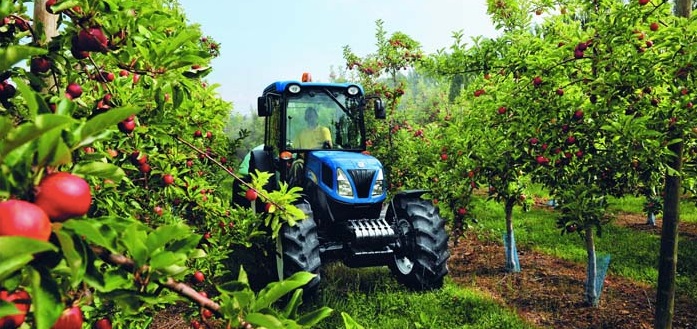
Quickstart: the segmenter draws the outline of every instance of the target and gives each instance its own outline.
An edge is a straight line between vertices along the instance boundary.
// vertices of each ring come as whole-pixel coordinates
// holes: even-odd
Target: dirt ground
[[[504,304],[516,310],[520,316],[538,326],[548,328],[624,328],[631,329],[652,328],[655,309],[656,290],[650,286],[612,275],[606,277],[599,307],[595,308],[585,305],[583,298],[583,289],[585,277],[585,264],[576,264],[524,248],[519,249],[519,258],[523,270],[519,273],[504,273],[503,245],[497,243],[481,240],[471,233],[456,246],[451,246],[452,255],[449,263],[450,275],[457,283],[485,291]],[[678,295],[675,304],[675,312],[673,328],[697,328],[697,302]],[[656,226],[645,225],[646,217],[632,214],[620,214],[614,223],[635,229],[660,234],[662,221],[658,218]],[[697,225],[690,223],[681,223],[680,235],[685,238],[697,238]]]

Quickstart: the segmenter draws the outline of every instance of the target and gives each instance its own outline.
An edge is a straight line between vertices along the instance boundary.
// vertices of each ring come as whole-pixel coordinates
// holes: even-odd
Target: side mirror
[[[386,111],[383,103],[381,99],[377,97],[374,101],[373,105],[375,110],[375,118],[378,119],[385,119],[386,117]]]
[[[267,103],[267,98],[262,96],[258,97],[257,106],[258,110],[257,108],[258,116],[261,117],[266,117],[270,115],[271,114]]]

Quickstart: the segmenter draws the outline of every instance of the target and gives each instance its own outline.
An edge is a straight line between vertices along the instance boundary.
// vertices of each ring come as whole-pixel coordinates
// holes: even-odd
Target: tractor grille
[[[370,195],[370,189],[375,173],[375,169],[350,169],[348,171],[354,182],[357,190],[357,196],[360,198],[368,198]]]

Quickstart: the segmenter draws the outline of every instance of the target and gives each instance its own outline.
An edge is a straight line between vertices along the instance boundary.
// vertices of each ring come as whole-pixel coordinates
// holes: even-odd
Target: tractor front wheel
[[[443,280],[448,271],[447,266],[447,261],[450,255],[447,244],[448,236],[445,227],[445,223],[432,203],[418,198],[406,198],[392,204],[387,216],[396,220],[396,225],[399,242],[399,247],[395,252],[394,263],[387,264],[399,282],[414,290],[428,290],[442,288]]]
[[[319,248],[319,241],[317,233],[317,228],[312,211],[308,203],[300,203],[295,205],[306,213],[306,218],[295,223],[292,227],[286,223],[282,228],[276,243],[276,256],[277,274],[279,280],[285,279],[293,275],[294,273],[303,271],[312,273],[316,275],[304,288],[306,296],[315,294],[318,290],[320,279],[320,275],[319,271],[321,264]]]

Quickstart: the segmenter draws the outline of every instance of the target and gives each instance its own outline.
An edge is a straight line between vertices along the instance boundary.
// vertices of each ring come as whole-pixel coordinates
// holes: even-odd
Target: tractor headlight
[[[353,191],[349,180],[348,179],[346,175],[341,169],[337,169],[337,191],[339,195],[346,197],[353,197]]]
[[[292,84],[288,86],[288,91],[293,94],[296,94],[300,92],[301,88],[299,85],[295,84]]]
[[[372,191],[372,195],[374,196],[378,196],[383,194],[384,190],[384,184],[383,171],[379,170],[377,174],[376,180]]]
[[[360,87],[354,86],[353,85],[348,87],[347,91],[350,96],[354,96],[358,94],[360,89],[358,88]]]

